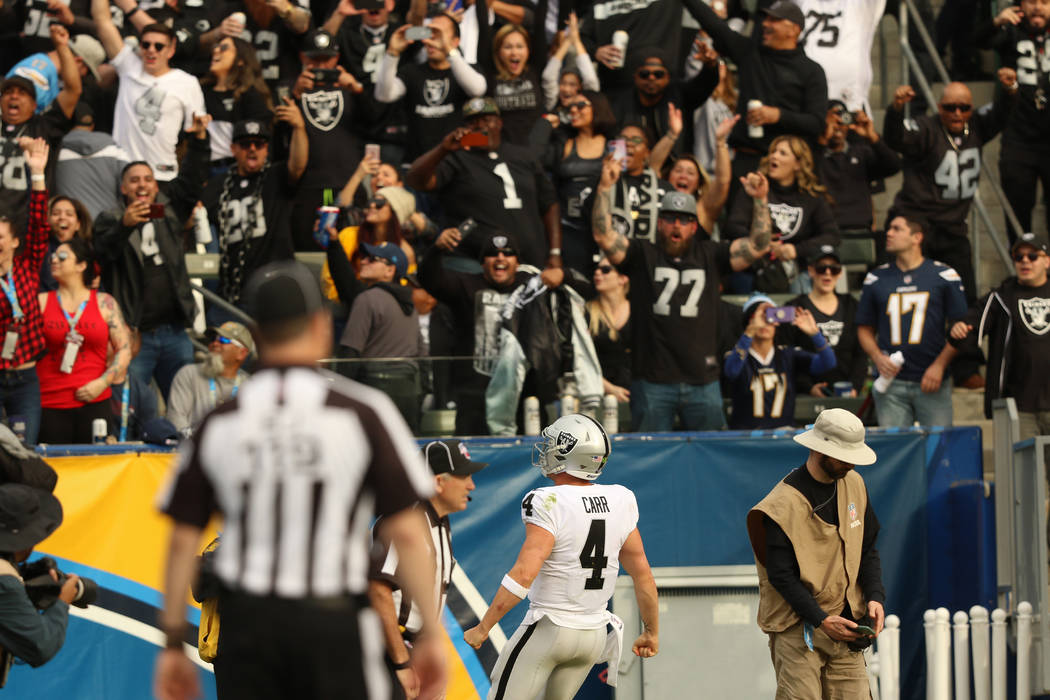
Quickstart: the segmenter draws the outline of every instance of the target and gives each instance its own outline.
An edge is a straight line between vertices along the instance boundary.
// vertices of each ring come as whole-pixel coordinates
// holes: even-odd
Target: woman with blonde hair
[[[816,260],[824,246],[838,247],[840,240],[839,231],[830,206],[830,198],[815,171],[812,153],[805,141],[797,136],[783,134],[772,141],[767,155],[762,159],[759,169],[768,179],[770,187],[768,203],[773,229],[773,240],[770,257],[775,266],[760,262],[748,271],[734,275],[730,285],[733,293],[748,293],[752,288],[771,293],[790,292],[808,292],[812,285],[808,276],[800,273],[808,262]],[[729,240],[749,235],[754,204],[741,188],[733,201],[726,228],[726,236]]]
[[[589,328],[602,371],[604,393],[614,395],[620,403],[627,403],[630,398],[631,368],[630,345],[631,326],[628,276],[621,274],[607,259],[601,258],[594,271],[593,280],[598,296],[586,303],[585,307]]]

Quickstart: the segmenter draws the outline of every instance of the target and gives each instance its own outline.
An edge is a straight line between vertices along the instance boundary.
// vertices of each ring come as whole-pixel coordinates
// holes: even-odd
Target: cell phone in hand
[[[854,631],[858,634],[869,636],[873,637],[876,636],[874,629],[868,626],[858,624]]]
[[[432,37],[432,31],[430,27],[426,26],[410,26],[405,33],[405,38],[410,41],[418,41],[428,39]]]
[[[312,71],[314,75],[314,81],[315,85],[333,85],[337,83],[340,75],[338,69],[332,68],[317,68]]]
[[[622,168],[626,168],[627,160],[626,140],[618,138],[616,139],[608,140],[606,151],[607,155],[611,155],[620,162]]]
[[[164,218],[165,214],[165,205],[162,203],[154,203],[150,205],[149,212],[149,219],[160,219]]]
[[[479,132],[472,131],[465,134],[460,140],[460,144],[465,147],[487,147],[489,144],[488,136]]]
[[[464,240],[477,230],[478,226],[477,222],[472,218],[467,218],[456,227],[461,236],[461,243]]]
[[[778,323],[782,324],[794,322],[796,312],[795,307],[787,306],[782,307],[768,307],[765,311],[765,316],[766,322],[770,324]]]
[[[291,91],[289,86],[284,85],[280,85],[276,87],[276,94],[278,101],[278,105],[283,105],[285,100],[291,97]]]
[[[381,157],[381,149],[380,145],[376,144],[366,144],[365,149],[365,157],[369,159],[375,160],[379,160]]]

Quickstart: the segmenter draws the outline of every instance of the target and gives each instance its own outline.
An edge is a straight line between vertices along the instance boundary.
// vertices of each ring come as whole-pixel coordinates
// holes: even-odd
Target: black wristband
[[[411,659],[409,659],[400,663],[391,661],[392,668],[395,670],[403,670],[409,668],[411,665]]]

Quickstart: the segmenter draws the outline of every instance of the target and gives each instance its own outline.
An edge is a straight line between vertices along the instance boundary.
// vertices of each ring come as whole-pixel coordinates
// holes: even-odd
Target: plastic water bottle
[[[617,398],[611,394],[606,394],[603,399],[602,423],[608,435],[616,434],[618,431],[618,418],[619,408]]]
[[[875,381],[873,386],[874,390],[880,393],[885,393],[893,381],[893,377],[888,377],[881,374]],[[896,351],[889,356],[889,359],[898,369],[904,365],[904,358],[902,352]]]
[[[524,426],[525,434],[529,436],[538,436],[540,433],[540,404],[538,398],[534,396],[530,396],[525,399],[524,406]]]
[[[206,209],[204,206],[199,206],[194,209],[193,215],[194,225],[194,230],[197,243],[202,245],[206,245],[212,241],[212,234]]]

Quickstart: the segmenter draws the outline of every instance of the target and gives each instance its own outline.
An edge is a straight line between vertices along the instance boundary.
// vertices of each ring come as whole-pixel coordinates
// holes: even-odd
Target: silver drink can
[[[627,32],[622,30],[616,30],[612,36],[612,45],[619,50],[620,54],[616,67],[621,68],[624,66],[629,36]]]
[[[764,129],[762,125],[748,125],[748,137],[756,139],[763,138],[764,134]],[[747,109],[749,112],[753,109],[759,108],[763,106],[761,100],[753,99],[748,101],[747,105]]]

